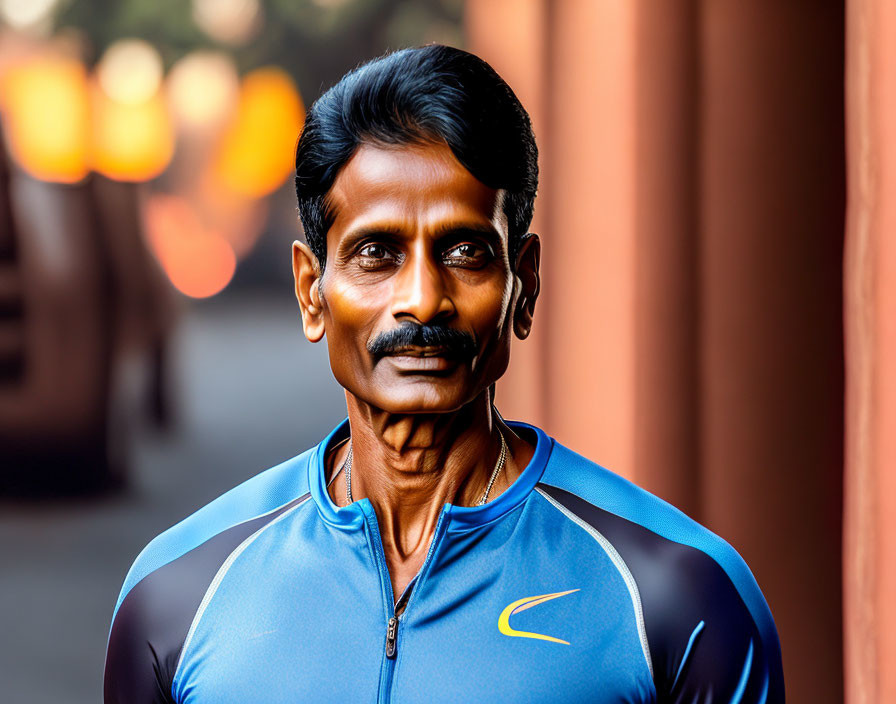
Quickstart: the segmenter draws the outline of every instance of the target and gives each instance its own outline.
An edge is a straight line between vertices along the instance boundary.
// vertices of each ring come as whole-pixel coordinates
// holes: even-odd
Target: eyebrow
[[[362,226],[349,232],[343,236],[339,243],[338,252],[347,252],[353,249],[356,244],[368,238],[380,238],[392,241],[400,240],[400,228],[386,225],[371,225],[367,226]]]
[[[370,225],[363,225],[355,229],[350,230],[344,237],[345,240],[355,241],[372,236],[380,236],[399,237],[401,228],[397,226],[391,226],[387,224],[374,224]]]
[[[441,239],[451,236],[460,236],[469,235],[482,236],[500,239],[500,234],[492,225],[484,223],[462,224],[453,224],[449,223],[435,229],[434,234],[437,239]]]
[[[449,238],[458,238],[468,236],[484,237],[493,240],[501,240],[500,234],[492,225],[485,223],[449,223],[438,226],[433,231],[433,236],[437,241]],[[373,237],[396,241],[403,239],[400,226],[384,223],[380,224],[363,225],[347,233],[343,238],[340,244],[340,250],[352,248],[355,244],[365,239]]]

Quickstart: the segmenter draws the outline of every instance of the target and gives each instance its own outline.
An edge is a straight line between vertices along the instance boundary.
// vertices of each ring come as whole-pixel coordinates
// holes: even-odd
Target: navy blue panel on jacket
[[[127,576],[113,619],[106,662],[106,703],[393,702],[671,702],[779,703],[785,701],[779,646],[771,614],[748,568],[729,545],[667,504],[553,441],[538,428],[519,423],[510,425],[537,445],[531,462],[508,490],[482,507],[443,506],[430,549],[401,615],[396,615],[375,512],[366,498],[339,509],[326,494],[324,460],[327,449],[349,435],[345,421],[315,448],[242,484],[154,540],[141,554]]]

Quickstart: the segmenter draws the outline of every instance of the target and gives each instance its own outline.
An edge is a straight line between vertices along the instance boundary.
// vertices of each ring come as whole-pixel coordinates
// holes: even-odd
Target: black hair
[[[326,198],[338,173],[361,143],[394,145],[444,141],[458,160],[477,179],[488,187],[505,190],[503,206],[508,222],[511,265],[531,221],[538,180],[537,149],[528,114],[506,82],[486,62],[467,51],[435,44],[392,52],[357,67],[327,91],[309,108],[296,151],[296,188],[298,208],[308,245],[323,268],[326,258],[326,235],[334,217]]]

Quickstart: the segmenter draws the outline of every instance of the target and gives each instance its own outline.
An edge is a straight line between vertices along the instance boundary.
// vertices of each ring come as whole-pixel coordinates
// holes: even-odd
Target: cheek
[[[346,285],[334,278],[324,282],[323,291],[324,313],[329,352],[333,368],[355,367],[362,362],[366,362],[366,342],[375,325],[377,314],[375,303],[379,298],[361,287]]]
[[[360,329],[369,321],[374,313],[371,309],[378,297],[365,287],[354,285],[349,281],[345,281],[343,276],[334,276],[324,280],[322,287],[323,299],[325,303],[325,314],[328,324],[346,328]]]
[[[456,303],[461,318],[467,320],[474,329],[481,343],[492,346],[498,337],[510,328],[513,296],[513,285],[511,277],[500,281],[484,282],[478,286],[466,287],[457,294]]]

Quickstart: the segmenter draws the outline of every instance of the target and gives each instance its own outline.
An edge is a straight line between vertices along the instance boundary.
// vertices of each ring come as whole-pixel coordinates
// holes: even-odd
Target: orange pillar
[[[837,2],[761,0],[705,0],[702,5],[700,266],[701,274],[701,459],[703,516],[708,526],[730,541],[743,555],[756,576],[772,609],[781,638],[789,702],[835,703],[841,701],[840,539],[843,415],[841,291],[844,196],[842,65],[843,7]]]
[[[541,310],[547,329],[546,355],[548,428],[561,442],[631,478],[634,472],[635,341],[634,337],[635,225],[635,4],[624,0],[605,1],[571,0],[551,4],[550,40],[551,50],[549,114],[550,137],[546,171],[550,178],[549,220],[545,240],[545,305]]]
[[[844,272],[847,400],[846,407],[846,463],[844,517],[844,592],[846,701],[850,704],[882,704],[896,701],[896,474],[896,198],[896,4],[888,0],[848,0],[847,5],[847,96],[848,217]]]
[[[699,120],[698,45],[699,14],[696,0],[649,0],[638,4],[636,31],[636,118],[637,134],[635,154],[637,208],[635,212],[635,359],[634,478],[641,485],[699,520],[701,513],[699,502],[699,363],[698,214],[697,141]]]

